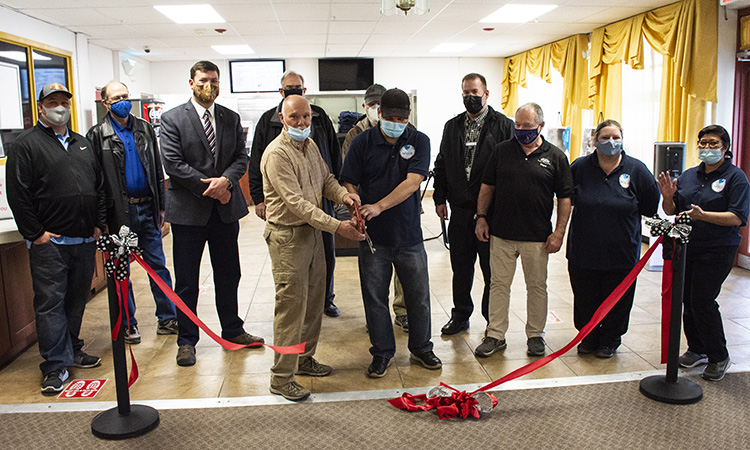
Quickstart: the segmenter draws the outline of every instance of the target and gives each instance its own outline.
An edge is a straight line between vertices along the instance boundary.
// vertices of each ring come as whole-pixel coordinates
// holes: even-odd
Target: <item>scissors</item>
[[[370,249],[371,253],[375,254],[375,249],[371,240],[371,239],[367,233],[365,225],[363,220],[361,214],[359,203],[355,201],[354,204],[355,213],[358,225],[359,231],[365,234],[365,238],[368,245]]]

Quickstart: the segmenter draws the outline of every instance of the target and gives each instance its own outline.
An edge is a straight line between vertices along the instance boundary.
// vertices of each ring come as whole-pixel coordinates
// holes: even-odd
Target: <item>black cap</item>
[[[41,101],[48,96],[55,93],[60,92],[64,94],[70,99],[73,95],[68,91],[66,87],[61,84],[57,83],[52,83],[44,86],[40,92],[38,101],[42,102]]]
[[[385,87],[379,84],[374,84],[367,88],[364,98],[364,102],[366,105],[372,102],[381,102],[382,95],[386,91]]]
[[[400,89],[394,88],[385,91],[382,96],[380,110],[383,118],[391,118],[408,119],[410,110],[410,101],[408,95]]]

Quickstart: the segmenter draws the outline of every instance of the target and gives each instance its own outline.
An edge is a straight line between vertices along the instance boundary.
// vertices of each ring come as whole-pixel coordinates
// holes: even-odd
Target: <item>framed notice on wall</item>
[[[19,66],[0,62],[0,84],[3,88],[3,93],[0,97],[0,129],[23,129],[23,116]]]

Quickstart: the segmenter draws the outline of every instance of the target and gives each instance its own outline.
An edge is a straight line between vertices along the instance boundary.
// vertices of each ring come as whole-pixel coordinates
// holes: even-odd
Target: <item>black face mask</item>
[[[477,114],[482,111],[484,106],[482,103],[482,96],[467,95],[463,97],[463,102],[466,109],[470,114]]]
[[[293,95],[301,95],[303,94],[303,90],[301,89],[284,89],[283,92],[284,92],[284,96],[285,98],[290,96]]]

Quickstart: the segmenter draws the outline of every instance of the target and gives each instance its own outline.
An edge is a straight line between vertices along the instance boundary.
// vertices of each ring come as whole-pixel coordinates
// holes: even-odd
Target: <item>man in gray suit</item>
[[[199,61],[191,67],[189,84],[194,95],[188,102],[163,114],[160,142],[164,168],[170,177],[166,206],[166,221],[172,223],[175,291],[192,311],[196,313],[200,266],[204,246],[208,243],[213,273],[216,306],[222,329],[222,337],[232,342],[245,345],[265,342],[261,338],[245,332],[242,319],[238,315],[237,290],[241,274],[238,247],[239,219],[248,213],[247,204],[239,185],[239,179],[246,172],[248,161],[245,139],[238,114],[214,102],[219,93],[219,68],[210,61]],[[177,365],[190,366],[196,364],[195,346],[199,338],[199,328],[178,310],[179,323]]]

